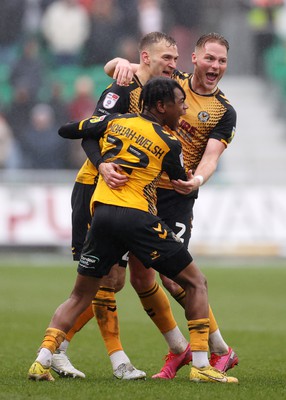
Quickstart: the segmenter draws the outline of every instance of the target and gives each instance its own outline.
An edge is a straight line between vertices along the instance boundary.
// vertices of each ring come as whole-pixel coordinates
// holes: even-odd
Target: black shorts
[[[195,201],[197,197],[197,192],[189,196],[179,194],[173,190],[157,188],[157,207],[158,215],[173,231],[181,240],[186,248],[188,248],[189,243],[191,236],[192,225],[193,217],[193,209]]]
[[[72,216],[72,248],[73,258],[75,261],[79,261],[83,246],[86,236],[88,230],[91,224],[92,217],[90,211],[90,202],[91,198],[96,186],[95,184],[84,184],[75,182],[73,189],[71,198]]]
[[[72,215],[72,252],[74,261],[80,261],[81,254],[86,236],[91,224],[92,216],[90,212],[90,201],[96,186],[96,184],[83,184],[76,181],[73,188],[71,199]],[[128,260],[128,255],[126,254],[121,258],[117,261],[120,266],[126,268]]]
[[[158,217],[146,212],[135,209],[101,204],[96,207],[92,221],[91,227],[88,232],[78,267],[78,274],[100,277],[108,274],[112,266],[129,250],[148,268],[151,267],[170,278],[174,277],[192,261],[192,257],[182,243],[165,223]]]

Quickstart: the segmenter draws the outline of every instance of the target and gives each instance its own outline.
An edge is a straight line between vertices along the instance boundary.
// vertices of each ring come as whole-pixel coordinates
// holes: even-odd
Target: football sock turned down
[[[64,339],[65,341],[66,334],[62,331],[58,329],[54,328],[47,328],[45,334],[44,338],[40,347],[40,348],[44,348],[49,349],[52,354],[53,354],[60,345],[61,344]]]
[[[184,289],[180,288],[178,291],[171,296],[184,308],[185,308],[185,298],[186,294]],[[213,312],[210,305],[209,308],[209,313],[210,325],[209,330],[210,334],[214,332],[218,329],[218,325],[213,313]]]
[[[92,302],[93,311],[96,318],[99,327],[109,356],[114,352],[122,350],[122,345],[120,339],[118,316],[114,288],[110,288],[101,286]]]
[[[192,360],[193,366],[200,368],[209,365],[208,358],[208,348],[209,326],[209,318],[201,318],[203,319],[191,320],[188,321],[188,327],[190,335],[190,344],[192,351]]]

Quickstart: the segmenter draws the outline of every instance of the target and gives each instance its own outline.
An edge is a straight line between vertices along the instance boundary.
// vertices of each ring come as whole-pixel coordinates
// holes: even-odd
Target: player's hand
[[[200,181],[196,178],[194,176],[191,170],[187,172],[187,181],[180,180],[172,180],[171,182],[175,191],[181,194],[185,195],[190,193],[193,191],[198,189],[200,185]]]
[[[126,175],[122,174],[123,169],[118,165],[112,162],[108,163],[102,162],[99,166],[99,171],[102,176],[104,180],[111,189],[117,189],[125,185],[128,180],[128,178]]]
[[[117,64],[114,71],[113,78],[119,86],[128,86],[132,80],[134,75],[133,72],[131,64],[128,60],[122,59],[117,63]]]

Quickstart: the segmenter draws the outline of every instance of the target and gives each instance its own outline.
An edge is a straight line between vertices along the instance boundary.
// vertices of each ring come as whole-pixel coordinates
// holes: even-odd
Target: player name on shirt
[[[159,159],[165,154],[165,151],[157,145],[154,145],[153,141],[150,140],[145,137],[141,134],[129,128],[130,127],[123,126],[119,124],[113,124],[110,129],[110,131],[117,134],[118,135],[125,136],[136,144],[138,144],[150,152],[154,155]]]

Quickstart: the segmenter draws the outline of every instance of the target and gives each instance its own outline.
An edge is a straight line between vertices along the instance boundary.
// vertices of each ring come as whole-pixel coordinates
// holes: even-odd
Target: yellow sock
[[[52,355],[64,340],[65,340],[66,336],[65,332],[55,328],[47,328],[45,334],[44,339],[41,344],[40,348],[45,348],[49,349],[52,353]]]
[[[123,350],[119,334],[120,334],[116,302],[114,288],[103,287],[101,286],[92,302],[93,311],[100,329],[102,337],[104,341],[108,354],[109,355],[117,351]]]
[[[210,321],[209,332],[210,334],[214,332],[218,329],[218,325],[210,305],[209,306],[209,317]],[[178,292],[171,296],[183,307],[184,309],[185,307],[185,298],[186,294],[184,289],[181,288]]]
[[[184,308],[185,308],[185,298],[186,294],[184,289],[180,288],[178,292],[172,295],[173,298]]]
[[[210,321],[209,328],[209,334],[213,333],[214,332],[218,329],[218,325],[215,318],[211,308],[209,305],[209,317]]]
[[[66,336],[66,340],[71,341],[71,340],[75,334],[76,333],[82,329],[86,324],[91,319],[94,317],[93,309],[91,303],[90,305],[77,319],[75,323]]]
[[[175,328],[177,325],[171,310],[169,299],[163,290],[156,281],[155,284],[147,291],[138,294],[139,297],[144,309],[152,320],[162,333],[165,333]]]
[[[204,318],[200,319],[194,320],[189,320],[188,323],[188,327],[190,334],[190,342],[191,350],[194,351],[202,351],[207,352],[208,350],[209,325],[209,318]]]

